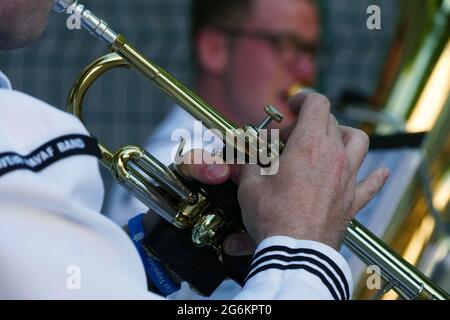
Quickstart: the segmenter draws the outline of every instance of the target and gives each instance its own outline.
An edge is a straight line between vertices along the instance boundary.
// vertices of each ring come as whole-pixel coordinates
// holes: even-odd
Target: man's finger
[[[343,147],[343,141],[341,132],[339,124],[335,117],[331,114],[330,113],[329,117],[327,134],[330,138],[335,144],[340,146]]]
[[[252,238],[246,233],[235,233],[230,235],[224,240],[223,245],[224,252],[229,255],[234,256],[241,256],[253,254],[256,249],[256,244]]]
[[[303,136],[309,136],[319,134],[327,134],[328,123],[330,111],[330,102],[325,96],[315,93],[300,93],[290,98],[289,102],[290,110],[297,111],[300,109],[296,126],[293,132],[299,139]]]
[[[205,184],[211,184],[213,185],[222,184],[230,178],[231,171],[228,165],[226,165],[222,159],[217,157],[212,157],[212,155],[206,151],[199,149],[195,149],[188,152],[182,156],[180,163],[175,165],[177,172],[187,179],[191,180],[195,180]]]
[[[280,129],[280,139],[284,142],[286,142],[294,129],[296,125],[296,123],[291,123],[291,124],[287,126]],[[340,127],[334,115],[330,114],[330,117],[334,120],[331,124],[329,121],[328,125],[329,125],[327,132],[329,136],[330,135],[330,125],[333,126],[334,126],[333,130],[336,126],[335,127],[336,123],[339,128],[341,128]],[[340,132],[339,135],[340,138],[344,132]],[[335,135],[336,133],[336,131],[332,130]]]
[[[298,114],[302,105],[308,94],[316,93],[314,92],[316,91],[308,90],[302,90],[302,91],[296,94],[289,97],[288,102],[289,109],[295,114]]]
[[[351,211],[353,216],[362,209],[372,200],[388,179],[390,173],[388,169],[384,168],[379,168],[366,177],[365,179],[357,184],[355,191],[355,200],[352,207]]]
[[[357,173],[361,165],[367,154],[369,146],[370,141],[368,135],[361,130],[345,126],[341,126],[340,129],[349,160],[352,172]]]

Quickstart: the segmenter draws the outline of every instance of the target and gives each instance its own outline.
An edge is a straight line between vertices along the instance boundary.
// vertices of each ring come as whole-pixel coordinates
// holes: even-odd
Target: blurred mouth
[[[295,83],[291,85],[286,89],[284,90],[279,93],[278,97],[283,103],[287,103],[288,99],[292,96],[300,92],[304,87],[301,83]]]

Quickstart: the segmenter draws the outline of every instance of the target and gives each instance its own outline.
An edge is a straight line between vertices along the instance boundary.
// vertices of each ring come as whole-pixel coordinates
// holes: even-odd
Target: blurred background
[[[323,51],[318,90],[329,96],[340,122],[362,128],[372,135],[388,137],[374,139],[369,160],[363,171],[382,164],[390,166],[394,171],[386,192],[378,197],[361,215],[361,220],[402,254],[411,262],[417,265],[448,291],[450,291],[450,246],[448,221],[450,217],[450,55],[449,29],[450,0],[320,0],[319,4],[322,17]],[[66,17],[53,14],[50,24],[41,40],[30,47],[12,52],[0,52],[0,68],[10,79],[14,88],[39,98],[61,109],[65,109],[67,95],[75,79],[87,64],[107,51],[103,44],[97,41],[84,31],[70,31],[65,27]],[[193,69],[189,42],[190,22],[190,2],[186,0],[86,0],[82,2],[109,22],[115,30],[122,33],[143,52],[191,88],[193,81]],[[85,118],[88,129],[105,144],[113,149],[125,144],[144,144],[154,128],[170,110],[173,102],[139,75],[129,70],[116,70],[100,80],[87,96]],[[381,30],[370,30],[365,26],[369,15],[366,11],[371,4],[381,8]],[[355,296],[368,297],[372,294],[361,281],[355,292]],[[103,171],[108,198],[112,183],[108,172]],[[360,266],[356,280],[365,276]]]

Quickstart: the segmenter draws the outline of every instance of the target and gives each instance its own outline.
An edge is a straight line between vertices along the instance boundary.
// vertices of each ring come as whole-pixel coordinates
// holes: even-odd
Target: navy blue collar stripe
[[[38,172],[58,161],[70,157],[80,155],[88,155],[100,158],[100,152],[96,140],[90,136],[77,134],[72,134],[70,135],[65,135],[54,139],[44,144],[26,155],[21,155],[14,152],[8,152],[0,153],[0,177],[16,170],[29,170],[34,172]]]

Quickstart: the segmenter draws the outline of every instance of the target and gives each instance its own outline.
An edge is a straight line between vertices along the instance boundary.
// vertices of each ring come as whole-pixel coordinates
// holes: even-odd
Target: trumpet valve
[[[261,130],[267,128],[273,120],[278,123],[280,123],[283,119],[283,114],[279,111],[273,106],[269,105],[264,108],[264,110],[267,115],[267,116],[263,121],[257,128],[257,130]]]

